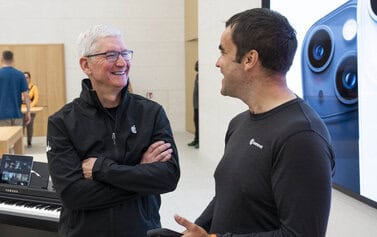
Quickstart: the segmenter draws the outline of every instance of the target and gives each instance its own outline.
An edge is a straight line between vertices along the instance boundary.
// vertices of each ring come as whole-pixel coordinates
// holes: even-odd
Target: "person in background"
[[[180,215],[175,215],[175,220],[186,228],[183,237],[205,237],[210,236],[225,237],[290,236],[313,237],[324,237],[326,233],[331,201],[332,177],[334,166],[334,154],[329,133],[323,121],[311,107],[288,88],[286,74],[292,63],[297,47],[296,33],[286,18],[277,12],[263,8],[256,8],[235,14],[226,23],[226,27],[221,37],[219,48],[221,54],[216,63],[223,75],[221,91],[222,95],[238,98],[247,105],[249,109],[234,117],[230,122],[226,133],[224,154],[215,171],[215,196],[194,224]]]
[[[78,39],[79,63],[82,70],[88,77],[82,80],[82,90],[80,96],[49,117],[47,133],[47,155],[49,169],[53,184],[62,202],[62,206],[58,231],[60,237],[81,237],[85,236],[108,237],[144,237],[149,229],[161,227],[159,211],[161,200],[160,194],[175,191],[180,175],[178,154],[169,121],[162,106],[155,102],[138,95],[129,93],[127,89],[133,51],[125,44],[123,35],[118,29],[107,25],[95,25],[80,34]]]
[[[198,61],[196,61],[195,66],[195,68],[194,68],[196,72],[194,86],[193,94],[193,98],[194,118],[194,125],[195,127],[194,140],[187,145],[190,146],[194,146],[195,148],[199,148],[199,93],[199,87],[198,83],[199,71]]]
[[[31,119],[30,110],[30,100],[28,96],[28,89],[26,80],[23,73],[17,69],[13,65],[14,61],[14,57],[13,52],[9,50],[5,50],[2,54],[2,67],[0,70],[0,126],[22,126],[23,122],[23,116],[21,110],[21,106],[23,99],[26,107],[25,124],[29,124]]]
[[[28,94],[30,101],[30,107],[34,107],[38,105],[37,104],[39,100],[39,92],[38,87],[34,84],[33,84],[31,80],[31,76],[30,72],[26,71],[25,70],[24,75],[28,84]],[[31,113],[31,119],[29,124],[28,125],[24,124],[25,127],[26,125],[27,141],[27,146],[29,147],[33,146],[32,145],[33,127],[36,114],[37,113]],[[26,107],[25,103],[23,103],[22,107]]]

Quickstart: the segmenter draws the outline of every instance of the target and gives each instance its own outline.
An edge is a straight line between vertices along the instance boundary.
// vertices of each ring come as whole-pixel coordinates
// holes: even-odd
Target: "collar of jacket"
[[[79,97],[87,103],[93,106],[98,106],[102,108],[103,110],[103,107],[100,102],[98,97],[96,91],[92,89],[92,85],[90,79],[86,78],[82,80],[82,90]],[[121,90],[121,104],[118,106],[120,106],[126,102],[127,94],[127,86]]]

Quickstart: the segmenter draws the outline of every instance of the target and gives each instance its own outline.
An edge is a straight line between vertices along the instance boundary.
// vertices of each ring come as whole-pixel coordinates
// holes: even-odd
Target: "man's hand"
[[[169,147],[171,147],[171,143],[166,143],[163,141],[158,141],[150,145],[146,152],[143,155],[140,164],[143,164],[157,162],[164,162],[170,159],[171,159],[171,153],[174,151]]]
[[[177,223],[181,225],[187,229],[183,232],[183,236],[181,237],[208,237],[209,235],[204,229],[197,225],[178,215],[175,215],[174,217]]]
[[[25,118],[25,124],[28,125],[31,121],[30,104],[31,103],[30,100],[29,95],[27,91],[23,92],[22,93],[22,99],[25,104],[27,112],[26,111]]]
[[[25,118],[25,124],[28,125],[30,124],[31,120],[31,115],[30,111],[26,112],[25,115],[24,120]]]
[[[83,174],[85,179],[92,179],[92,170],[95,162],[97,158],[95,157],[91,157],[89,158],[88,158],[82,161],[82,166]]]

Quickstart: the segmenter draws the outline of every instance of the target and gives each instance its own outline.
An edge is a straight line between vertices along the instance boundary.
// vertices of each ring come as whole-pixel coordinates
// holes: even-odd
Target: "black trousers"
[[[199,111],[198,109],[194,109],[194,118],[195,132],[194,141],[197,143],[199,143]]]
[[[36,114],[37,113],[31,113],[31,120],[29,124],[27,126],[25,123],[25,115],[23,121],[24,129],[26,126],[27,140],[28,145],[31,144],[33,135],[34,122]]]

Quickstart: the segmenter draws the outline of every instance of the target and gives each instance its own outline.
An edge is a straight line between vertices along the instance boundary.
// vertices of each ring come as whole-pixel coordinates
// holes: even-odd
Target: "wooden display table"
[[[0,127],[0,156],[1,158],[4,153],[9,153],[9,149],[13,146],[16,154],[23,154],[24,152],[23,139],[23,130],[22,126],[6,126],[4,127]]]
[[[30,107],[30,112],[33,113],[39,112],[43,110],[43,107]],[[24,115],[26,112],[26,107],[22,106],[21,110]]]

